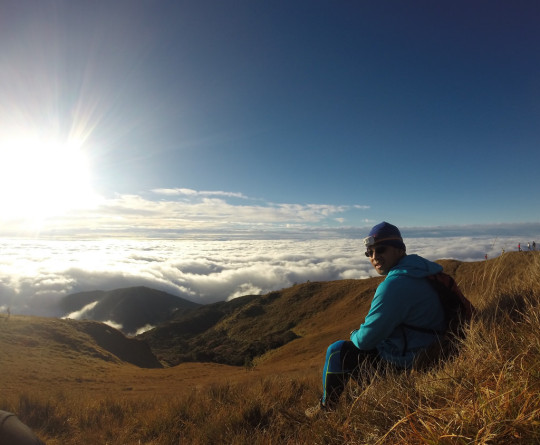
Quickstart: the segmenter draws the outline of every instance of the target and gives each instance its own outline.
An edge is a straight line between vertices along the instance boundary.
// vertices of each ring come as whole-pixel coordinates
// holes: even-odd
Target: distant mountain
[[[201,306],[201,305],[171,294],[161,291],[145,287],[132,287],[106,291],[94,291],[71,294],[63,298],[60,302],[60,308],[65,318],[71,314],[73,318],[93,320],[104,322],[113,322],[124,334],[135,334],[138,330],[147,326],[154,326],[160,323],[170,320],[174,313],[181,314],[186,311]]]
[[[120,360],[142,368],[161,368],[162,366],[145,342],[135,339],[125,337],[121,332],[102,323],[91,321],[82,321],[64,320],[79,331],[86,333],[95,343],[99,347],[111,354]]]

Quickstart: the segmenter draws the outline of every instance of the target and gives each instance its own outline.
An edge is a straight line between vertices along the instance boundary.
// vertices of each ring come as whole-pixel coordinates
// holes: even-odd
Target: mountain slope
[[[33,356],[51,359],[60,363],[67,360],[72,366],[75,362],[94,363],[105,363],[117,364],[128,363],[141,368],[160,368],[162,367],[145,342],[135,339],[126,337],[120,332],[103,323],[91,321],[64,320],[36,317],[11,316],[7,321],[0,323],[0,334],[3,358],[3,364],[18,357]]]
[[[178,314],[201,305],[161,291],[144,287],[132,287],[106,291],[85,292],[68,295],[61,300],[60,307],[65,316],[74,317],[74,313],[79,312],[75,317],[105,322],[114,322],[125,334],[133,334],[143,327],[155,325],[170,319],[176,310]]]
[[[138,336],[149,344],[152,350],[161,361],[170,365],[193,361],[207,361],[232,365],[250,365],[253,359],[303,336],[312,329],[322,331],[316,324],[322,324],[324,330],[324,314],[337,310],[344,310],[344,305],[351,306],[347,313],[354,314],[354,318],[363,317],[367,312],[373,292],[380,279],[374,278],[366,280],[343,280],[331,282],[313,282],[296,285],[290,288],[260,296],[249,296],[238,298],[228,302],[221,302],[187,311],[174,319]]]

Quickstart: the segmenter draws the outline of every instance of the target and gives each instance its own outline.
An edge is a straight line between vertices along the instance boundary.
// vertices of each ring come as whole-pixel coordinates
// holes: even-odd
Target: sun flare
[[[75,209],[93,207],[97,198],[92,189],[89,164],[81,145],[73,141],[64,141],[57,137],[26,136],[20,137],[3,138],[0,142],[0,202],[1,214],[4,219],[14,219],[36,224],[49,217],[63,215]]]

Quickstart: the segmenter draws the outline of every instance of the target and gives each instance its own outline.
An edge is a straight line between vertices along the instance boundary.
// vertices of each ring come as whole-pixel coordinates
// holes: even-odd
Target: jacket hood
[[[443,270],[442,266],[434,262],[428,260],[416,254],[411,254],[403,257],[394,268],[390,270],[387,276],[398,275],[405,275],[417,278],[421,278],[441,272]]]

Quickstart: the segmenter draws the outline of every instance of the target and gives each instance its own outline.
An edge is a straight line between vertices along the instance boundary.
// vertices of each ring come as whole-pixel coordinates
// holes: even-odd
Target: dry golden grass
[[[101,350],[89,356],[87,352],[96,348],[81,334],[56,326],[57,332],[70,338],[77,348],[64,346],[43,334],[53,328],[54,320],[13,317],[6,323],[0,322],[1,371],[0,408],[14,411],[50,444],[250,444],[540,444],[540,257],[539,253],[515,252],[493,260],[476,263],[445,262],[446,266],[480,310],[458,357],[430,371],[396,375],[382,375],[365,388],[350,383],[348,393],[336,411],[313,420],[305,419],[304,410],[319,398],[322,362],[327,344],[345,335],[363,316],[365,301],[354,296],[349,282],[335,282],[342,297],[321,313],[314,314],[297,325],[302,337],[259,359],[252,370],[214,364],[185,364],[165,369],[142,369],[115,360]],[[377,282],[368,280],[366,293],[375,287]]]

